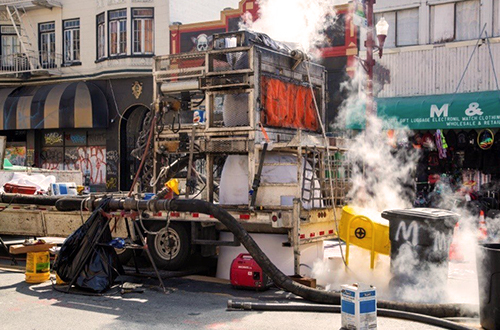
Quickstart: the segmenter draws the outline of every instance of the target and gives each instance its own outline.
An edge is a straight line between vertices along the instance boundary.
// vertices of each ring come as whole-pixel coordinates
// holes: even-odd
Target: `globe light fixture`
[[[383,54],[383,49],[386,37],[387,37],[388,32],[389,28],[389,24],[387,22],[384,17],[381,17],[379,21],[376,25],[376,32],[379,44],[378,48],[379,54],[379,58],[381,58]]]

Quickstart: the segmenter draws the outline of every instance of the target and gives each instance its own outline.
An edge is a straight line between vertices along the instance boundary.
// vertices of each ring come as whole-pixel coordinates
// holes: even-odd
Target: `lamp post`
[[[387,36],[389,25],[383,16],[376,26],[376,32],[379,43],[378,47],[374,40],[374,36],[373,32],[374,28],[373,15],[373,5],[375,4],[375,0],[366,0],[367,32],[367,36],[365,44],[367,55],[366,60],[361,62],[368,75],[366,86],[366,94],[367,98],[366,105],[367,128],[368,126],[368,119],[372,116],[376,115],[376,111],[373,100],[373,69],[375,65],[375,62],[373,58],[373,53],[375,49],[379,51],[379,56],[381,59],[383,52],[383,48],[386,36]]]

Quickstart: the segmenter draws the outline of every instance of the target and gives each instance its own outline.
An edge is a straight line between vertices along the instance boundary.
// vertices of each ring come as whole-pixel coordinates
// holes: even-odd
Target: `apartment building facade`
[[[149,110],[152,100],[152,57],[157,54],[169,54],[169,0],[100,0],[92,1],[62,0],[58,2],[50,0],[24,1],[5,0],[0,2],[0,112],[0,134],[8,137],[6,156],[13,164],[33,166],[51,169],[79,169],[89,178],[92,191],[113,191],[130,189],[131,176],[135,174],[139,162],[129,154],[134,148],[146,114]]]

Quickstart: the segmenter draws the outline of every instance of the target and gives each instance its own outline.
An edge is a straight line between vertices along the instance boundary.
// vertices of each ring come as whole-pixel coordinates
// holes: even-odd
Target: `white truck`
[[[155,57],[153,70],[154,88],[154,108],[151,112],[142,139],[153,129],[150,154],[151,174],[141,173],[143,187],[151,183],[157,192],[171,179],[179,179],[181,190],[177,198],[200,199],[221,205],[235,217],[252,234],[276,234],[289,255],[295,273],[300,274],[301,250],[310,244],[322,245],[323,240],[336,238],[336,221],[345,202],[350,170],[343,148],[335,145],[335,139],[327,139],[324,130],[326,98],[326,73],[324,67],[311,62],[301,51],[294,51],[262,34],[241,31],[214,35],[213,49],[203,52],[159,56]],[[214,256],[239,245],[238,240],[228,239],[223,226],[210,216],[192,212],[176,212],[142,213],[141,220],[148,231],[156,233],[147,235],[148,246],[158,267],[166,269],[179,269],[187,263],[191,255]],[[0,234],[11,233],[35,235],[66,236],[82,222],[80,212],[64,213],[36,208],[32,210],[11,210],[0,213],[0,218],[11,217],[19,230],[6,230],[0,221]]]

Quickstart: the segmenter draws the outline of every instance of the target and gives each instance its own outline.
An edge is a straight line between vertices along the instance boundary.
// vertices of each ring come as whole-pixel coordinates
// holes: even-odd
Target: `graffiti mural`
[[[55,145],[59,145],[63,143],[63,137],[61,133],[55,132],[50,132],[52,133],[48,133],[44,134],[44,141],[45,145],[51,145],[49,146]]]
[[[9,160],[13,166],[14,165],[24,166],[26,161],[26,147],[7,147],[5,151],[5,158]]]
[[[75,133],[65,134],[66,145],[85,145],[87,141],[87,137],[85,133],[81,134]]]
[[[41,168],[51,170],[64,170],[64,155],[62,147],[47,147],[42,149],[40,156]]]
[[[62,147],[43,148],[40,155],[41,163],[41,167],[45,169],[56,170],[80,170],[84,174],[88,172],[91,185],[106,185],[106,146],[91,146],[87,147],[83,146],[81,147],[67,147],[63,149]]]
[[[102,185],[106,184],[106,146],[90,146],[88,147],[67,147],[65,151],[65,169],[70,170],[80,170],[83,174],[88,173],[90,177],[90,181],[91,185]]]
[[[117,187],[117,179],[116,177],[112,177],[108,179],[106,183],[106,187],[108,191],[113,190],[115,190]]]

